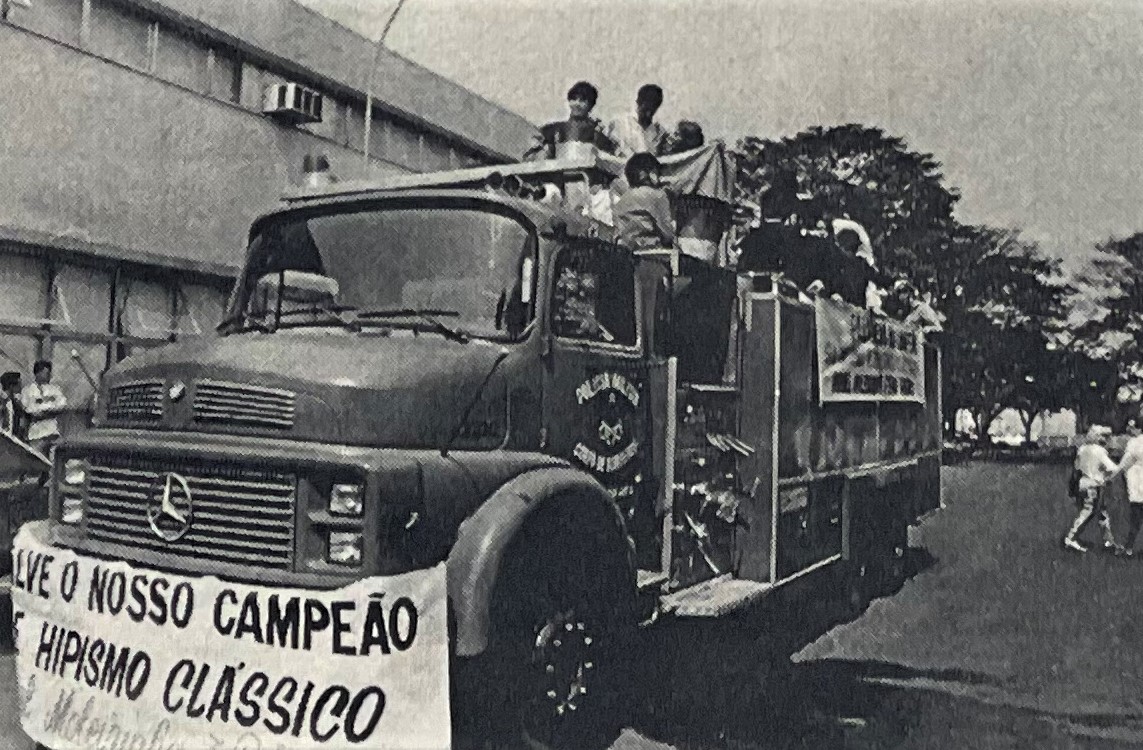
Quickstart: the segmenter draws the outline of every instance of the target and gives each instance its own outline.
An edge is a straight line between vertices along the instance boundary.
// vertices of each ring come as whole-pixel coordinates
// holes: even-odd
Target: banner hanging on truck
[[[181,576],[84,556],[48,543],[45,523],[24,525],[14,544],[12,597],[18,649],[17,668],[24,731],[36,741],[56,750],[139,748],[235,750],[313,748],[449,748],[450,741],[446,579],[444,565],[391,577],[365,579],[332,591],[234,584],[211,577]]]
[[[920,330],[903,323],[833,299],[817,298],[815,312],[820,401],[825,402],[884,401],[924,403],[924,358],[923,335]]]

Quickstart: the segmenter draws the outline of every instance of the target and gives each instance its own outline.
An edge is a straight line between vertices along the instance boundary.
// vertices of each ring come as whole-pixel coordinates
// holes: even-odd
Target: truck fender
[[[634,551],[621,512],[603,486],[582,471],[565,467],[534,469],[515,477],[499,487],[460,527],[447,561],[447,591],[452,608],[455,631],[455,654],[462,657],[477,656],[486,649],[489,639],[491,603],[506,552],[529,518],[558,502],[584,503],[608,520],[606,534],[622,547],[624,561],[628,569],[623,573],[631,579],[634,597]]]

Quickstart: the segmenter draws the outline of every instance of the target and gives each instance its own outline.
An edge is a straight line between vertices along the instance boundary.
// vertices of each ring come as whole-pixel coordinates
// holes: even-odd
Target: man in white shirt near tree
[[[33,367],[34,382],[25,387],[21,395],[21,400],[29,419],[28,436],[28,443],[43,455],[50,458],[50,451],[60,435],[57,417],[66,409],[67,401],[61,389],[50,382],[52,375],[52,363],[46,360],[38,360]]]
[[[1133,546],[1141,526],[1143,526],[1143,433],[1138,419],[1130,419],[1127,425],[1127,432],[1130,437],[1126,445],[1123,457],[1119,465],[1120,471],[1124,471],[1129,505],[1129,529],[1124,544],[1123,554],[1128,557],[1134,557]]]

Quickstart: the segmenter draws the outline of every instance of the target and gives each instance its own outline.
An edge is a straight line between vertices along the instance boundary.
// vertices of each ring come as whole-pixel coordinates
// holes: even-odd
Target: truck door
[[[635,263],[630,252],[599,239],[572,240],[555,257],[549,317],[550,351],[545,376],[544,418],[549,452],[566,458],[591,472],[610,492],[625,515],[629,531],[635,540],[640,569],[659,569],[659,535],[655,509],[662,472],[656,470],[652,390],[661,379],[643,353]]]

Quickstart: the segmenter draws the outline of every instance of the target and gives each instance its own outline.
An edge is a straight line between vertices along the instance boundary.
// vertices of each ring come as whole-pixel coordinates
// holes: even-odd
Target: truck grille
[[[158,421],[162,418],[163,396],[163,381],[153,380],[126,383],[110,389],[109,395],[107,416],[109,420],[130,421]]]
[[[215,562],[263,566],[289,570],[293,561],[296,477],[286,473],[233,466],[100,458],[91,461],[87,513],[87,528],[90,539],[131,546],[138,550],[194,557]],[[150,526],[147,513],[149,496],[161,489],[166,472],[176,472],[186,480],[192,496],[192,510],[189,532],[171,543],[159,537]]]
[[[288,430],[294,425],[295,393],[284,390],[210,380],[199,380],[196,385],[194,401],[194,418],[195,422],[254,427],[269,427]]]

